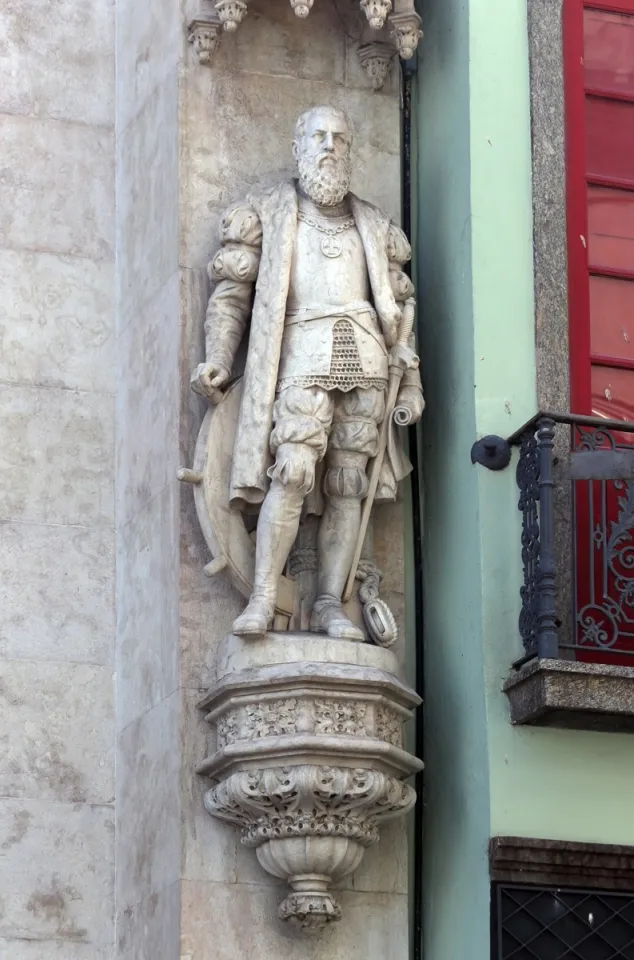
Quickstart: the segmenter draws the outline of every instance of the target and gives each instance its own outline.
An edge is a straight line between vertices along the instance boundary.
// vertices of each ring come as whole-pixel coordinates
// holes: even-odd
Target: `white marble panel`
[[[236,885],[184,881],[182,885],[182,915],[181,960],[240,960],[251,955],[257,943],[257,960],[357,960],[367,960],[372,957],[388,960],[408,960],[408,910],[406,896],[342,891],[338,894],[343,912],[342,922],[333,924],[320,937],[310,938],[297,933],[277,919],[277,905],[285,895],[284,886]]]
[[[66,960],[91,960],[99,954],[97,945],[108,945],[113,939],[114,812],[111,806],[101,805],[54,803],[45,801],[0,799],[0,859],[2,863],[2,912],[0,916],[0,938],[28,941],[58,940],[67,948],[57,953],[47,944],[40,953],[33,951],[7,955],[7,960],[22,956],[27,960],[46,960],[50,957]],[[79,944],[86,945],[82,953]]]
[[[0,249],[0,380],[70,388],[114,394],[114,263],[107,261]]]
[[[216,65],[220,71],[234,71],[306,79],[327,80],[336,84],[343,84],[345,63],[344,52],[345,36],[339,11],[334,4],[314,4],[309,20],[298,28],[298,20],[287,0],[255,0],[249,4],[248,13],[234,37],[224,36],[216,53]],[[357,5],[357,23],[360,24],[360,12]]]
[[[0,110],[10,113],[68,119],[88,124],[107,125],[114,122],[114,4],[109,0],[61,0],[38,7],[32,0],[5,0],[2,6],[3,38],[3,82],[0,91]]]
[[[116,899],[119,912],[166,888],[178,880],[181,866],[180,844],[181,830],[180,783],[179,690],[129,725],[118,735],[116,801],[117,847]]]
[[[117,127],[120,132],[137,115],[147,99],[177,65],[184,32],[180,21],[178,0],[157,0],[151,3],[140,3],[136,0],[117,0]]]
[[[148,301],[178,269],[179,136],[178,119],[178,71],[174,68],[163,82],[155,88],[139,113],[117,138],[117,255],[118,259],[117,292],[119,323],[127,323],[135,310]]]
[[[80,943],[67,940],[50,940],[4,939],[0,938],[0,957],[5,957],[9,960],[112,960],[113,954],[113,945],[99,946],[93,943]]]
[[[152,894],[145,899],[118,913],[116,923],[116,960],[195,960],[180,954],[180,883],[176,882],[169,887]]]
[[[112,662],[114,630],[114,539],[112,530],[105,527],[94,529],[76,526],[7,522],[0,525],[0,656],[7,657],[108,664]]]
[[[111,668],[90,665],[21,660],[4,660],[0,680],[0,796],[66,801],[111,802],[114,794],[113,743],[113,684]]]
[[[0,384],[0,468],[3,480],[0,490],[0,518],[86,525],[102,522],[112,523],[114,508],[113,474],[114,468],[114,400],[108,396],[51,388]]]
[[[192,492],[183,485],[181,492],[181,529],[180,608],[181,683],[191,688],[206,689],[215,681],[218,643],[231,632],[233,620],[244,610],[245,600],[232,583],[229,573],[225,570],[210,579],[204,575],[203,568],[211,556],[197,528],[198,520],[193,514]]]
[[[408,823],[405,817],[381,825],[379,843],[367,849],[360,866],[344,883],[345,887],[357,891],[402,894],[408,894]]]
[[[237,863],[240,834],[234,826],[211,817],[203,806],[203,793],[210,785],[209,780],[196,776],[193,772],[204,757],[208,756],[210,751],[210,726],[205,722],[203,712],[196,708],[201,698],[200,690],[184,689],[181,693],[182,725],[182,739],[181,794],[183,831],[182,869],[181,877],[190,880],[216,881],[232,883],[238,879]],[[255,861],[254,851],[248,851]]]
[[[134,311],[117,339],[118,370],[117,375],[117,517],[119,523],[125,523],[136,514],[141,506],[176,479],[179,462],[178,424],[180,391],[179,370],[179,276],[176,272],[140,311]]]
[[[116,680],[117,686],[117,729],[121,730],[175,691],[178,685],[179,670],[178,523],[178,481],[174,482],[141,507],[131,521],[118,531]]]
[[[0,164],[2,168],[3,194],[12,200],[0,206],[0,246],[68,254],[96,259],[112,259],[114,247],[114,134],[110,129],[56,120],[3,115],[0,143]]]

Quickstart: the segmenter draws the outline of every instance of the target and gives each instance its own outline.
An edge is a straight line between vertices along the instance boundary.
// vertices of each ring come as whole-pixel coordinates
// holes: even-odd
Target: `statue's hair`
[[[332,112],[345,122],[350,134],[350,140],[352,141],[353,132],[351,122],[347,114],[341,109],[325,104],[327,105],[319,105],[312,107],[301,113],[296,122],[295,128],[294,141],[297,142],[303,137],[308,119],[312,114],[323,110],[327,110]]]

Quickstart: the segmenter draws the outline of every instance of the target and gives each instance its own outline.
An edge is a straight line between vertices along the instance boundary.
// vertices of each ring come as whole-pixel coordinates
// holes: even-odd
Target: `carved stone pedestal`
[[[366,848],[378,841],[381,821],[409,812],[416,798],[413,788],[402,781],[423,767],[420,761],[402,748],[403,725],[421,698],[396,677],[397,661],[391,650],[304,633],[272,633],[262,640],[248,641],[230,635],[219,652],[219,680],[200,704],[216,733],[215,749],[196,771],[215,782],[205,795],[205,807],[212,815],[234,823],[242,830],[242,843],[254,847],[260,863],[271,875],[287,880],[292,892],[280,905],[279,916],[306,929],[319,929],[342,914],[329,886],[356,869]]]

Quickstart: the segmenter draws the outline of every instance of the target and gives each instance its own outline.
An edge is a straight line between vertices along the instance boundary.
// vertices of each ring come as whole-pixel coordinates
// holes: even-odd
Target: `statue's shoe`
[[[240,636],[263,636],[271,627],[273,622],[274,608],[271,604],[260,598],[256,598],[252,597],[243,613],[233,622],[233,633]]]
[[[318,598],[314,604],[311,616],[310,631],[325,633],[332,638],[363,642],[365,638],[364,632],[347,618],[344,612],[342,604],[337,600],[329,598],[324,599]]]

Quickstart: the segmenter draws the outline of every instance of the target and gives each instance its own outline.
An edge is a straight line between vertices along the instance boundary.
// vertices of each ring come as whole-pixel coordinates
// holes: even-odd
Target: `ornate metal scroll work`
[[[634,652],[634,481],[623,479],[596,479],[576,482],[577,537],[587,536],[587,548],[578,544],[587,551],[588,573],[582,568],[577,570],[577,627],[576,646],[580,649],[588,649]],[[629,444],[620,448],[611,432],[602,429],[592,430],[578,429],[579,440],[575,451],[605,451],[607,457],[619,449],[632,450]]]
[[[539,594],[538,585],[540,534],[538,509],[539,497],[539,454],[536,436],[533,430],[529,430],[522,436],[519,460],[517,467],[517,482],[520,492],[518,507],[522,515],[522,534],[521,538],[524,581],[520,590],[521,606],[519,621],[519,630],[527,655],[534,655],[537,651],[538,601]]]

